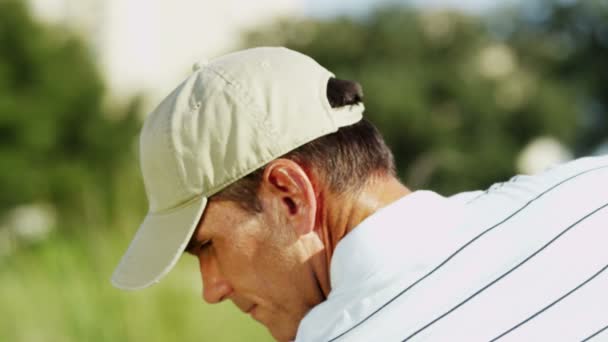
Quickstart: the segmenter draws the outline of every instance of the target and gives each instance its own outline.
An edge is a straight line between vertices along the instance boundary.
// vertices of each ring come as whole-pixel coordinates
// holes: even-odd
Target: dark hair
[[[342,127],[338,131],[318,138],[286,154],[282,158],[290,159],[323,177],[330,191],[337,193],[356,193],[370,180],[376,176],[395,176],[394,158],[377,129],[365,118],[353,125]],[[211,197],[210,200],[228,200],[237,202],[242,208],[251,212],[262,212],[262,206],[257,196],[263,173],[265,167],[261,167]],[[327,85],[327,95],[328,101],[333,108],[357,104],[363,100],[363,94],[361,86],[356,82],[334,78],[330,78]]]

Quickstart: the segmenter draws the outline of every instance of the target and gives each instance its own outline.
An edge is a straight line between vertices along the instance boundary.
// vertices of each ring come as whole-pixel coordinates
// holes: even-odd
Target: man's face
[[[266,326],[277,340],[283,341],[294,339],[299,323],[308,310],[322,301],[310,264],[305,261],[310,260],[311,240],[318,239],[313,232],[303,236],[295,233],[287,219],[281,214],[281,210],[267,210],[259,214],[248,213],[232,201],[210,201],[189,248],[188,252],[198,257],[203,284],[203,298],[210,303],[217,303],[225,299],[229,299],[244,312],[248,313],[256,320]]]

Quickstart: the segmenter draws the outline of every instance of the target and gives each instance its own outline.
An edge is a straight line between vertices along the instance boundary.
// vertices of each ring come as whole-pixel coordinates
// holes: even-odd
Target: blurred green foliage
[[[135,293],[119,291],[111,286],[109,277],[145,213],[145,197],[136,159],[137,135],[141,124],[138,98],[121,108],[104,103],[104,86],[89,49],[77,36],[61,27],[53,27],[35,22],[26,9],[24,0],[0,0],[0,304],[0,341],[80,341],[96,342],[109,341],[271,341],[268,331],[229,303],[213,306],[202,305],[200,282],[195,258],[184,258],[162,283],[148,290]],[[40,242],[20,241],[13,227],[2,221],[2,213],[18,205],[40,202],[50,204],[57,212],[58,228]]]
[[[330,69],[340,78],[357,80],[363,85],[367,117],[377,125],[394,151],[399,171],[405,183],[415,188],[428,188],[447,194],[486,187],[497,181],[506,179],[516,173],[515,161],[522,148],[537,136],[551,136],[577,150],[587,152],[591,146],[608,136],[606,117],[607,85],[606,2],[592,1],[563,4],[543,0],[526,2],[525,7],[502,11],[490,22],[455,12],[424,12],[402,7],[382,8],[364,18],[345,17],[331,20],[287,19],[250,32],[244,38],[244,46],[273,45],[286,45],[311,56]],[[570,52],[564,56],[559,44],[547,38],[572,34]],[[590,124],[582,119],[589,115],[588,108],[580,104],[595,104],[597,119]],[[536,22],[529,8],[540,8],[546,12],[541,23]],[[573,22],[579,21],[598,27],[581,31]],[[509,28],[499,33],[500,24]]]
[[[523,3],[522,7],[516,9],[509,14],[502,12],[488,19],[492,31],[499,36],[503,36],[527,63],[543,74],[546,79],[569,89],[568,100],[575,104],[578,124],[580,129],[577,133],[574,149],[580,155],[588,154],[601,143],[608,141],[608,0],[536,0]]]
[[[44,26],[35,22],[27,12],[23,0],[1,0],[0,5],[0,171],[0,212],[19,204],[37,201],[52,203],[59,212],[65,227],[66,219],[80,217],[90,211],[86,206],[93,207],[100,211],[99,217],[106,217],[111,214],[112,190],[111,184],[121,164],[127,161],[132,164],[134,139],[140,126],[138,115],[138,100],[133,100],[126,108],[110,110],[103,105],[104,90],[101,78],[85,45],[74,35],[61,28]]]
[[[265,328],[240,311],[229,302],[211,306],[202,304],[200,282],[195,258],[182,258],[173,271],[159,284],[144,291],[130,292],[120,291],[110,285],[109,278],[116,261],[116,257],[121,254],[127,241],[124,236],[113,234],[94,234],[81,232],[68,237],[60,234],[53,235],[47,242],[18,252],[0,266],[0,341],[13,342],[124,342],[139,341],[152,342],[185,341],[272,341]]]

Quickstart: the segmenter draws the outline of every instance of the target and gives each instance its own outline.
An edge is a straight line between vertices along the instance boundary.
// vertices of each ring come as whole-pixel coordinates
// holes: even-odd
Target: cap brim
[[[127,290],[133,290],[145,288],[157,282],[173,268],[182,254],[192,235],[207,204],[207,198],[201,196],[186,205],[162,214],[148,214],[141,225],[126,252],[117,267],[112,277],[112,284],[116,287]]]

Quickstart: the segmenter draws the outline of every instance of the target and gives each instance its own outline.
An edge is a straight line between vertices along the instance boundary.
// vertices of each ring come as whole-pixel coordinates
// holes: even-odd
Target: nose
[[[201,256],[199,258],[199,266],[202,282],[202,296],[205,301],[210,304],[215,304],[221,302],[229,296],[233,290],[229,283],[222,275],[218,267],[217,261],[213,258],[209,256]]]

